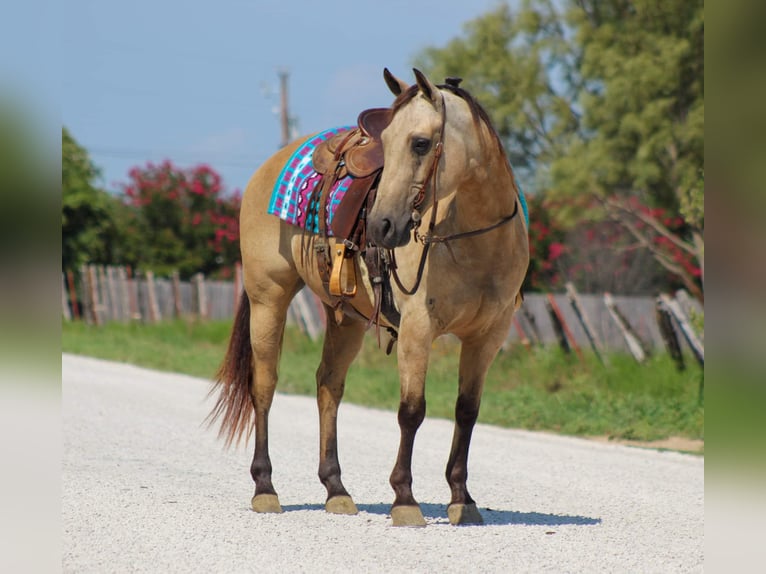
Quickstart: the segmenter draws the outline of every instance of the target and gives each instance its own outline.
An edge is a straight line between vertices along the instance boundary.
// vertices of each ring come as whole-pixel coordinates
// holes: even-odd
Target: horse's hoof
[[[403,505],[401,506],[396,506],[391,509],[391,515],[393,526],[400,527],[426,527],[426,522],[419,506],[415,505]]]
[[[350,496],[346,495],[339,495],[328,499],[325,505],[326,512],[335,514],[354,515],[358,513],[358,509]]]
[[[483,524],[483,520],[482,516],[474,503],[469,504],[452,504],[448,506],[447,512],[450,523],[454,525],[470,525]]]
[[[276,494],[258,494],[253,497],[251,501],[252,510],[259,513],[282,513],[283,511]]]

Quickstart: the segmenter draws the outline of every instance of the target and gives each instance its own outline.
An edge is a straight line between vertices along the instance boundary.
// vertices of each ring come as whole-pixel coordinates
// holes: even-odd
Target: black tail
[[[219,395],[215,405],[206,419],[210,425],[220,418],[219,438],[225,438],[225,444],[227,448],[234,443],[238,444],[244,435],[247,441],[253,429],[253,409],[250,389],[253,377],[253,356],[250,335],[250,303],[247,295],[243,290],[233,326],[226,355],[217,373],[215,382],[210,394],[218,390]]]

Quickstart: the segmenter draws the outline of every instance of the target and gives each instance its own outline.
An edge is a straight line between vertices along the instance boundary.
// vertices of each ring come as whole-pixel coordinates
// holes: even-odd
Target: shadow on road
[[[525,512],[502,510],[480,507],[481,512],[484,519],[485,525],[506,525],[547,526],[578,525],[583,526],[600,524],[602,519],[583,516],[560,515],[534,512]],[[430,503],[421,503],[421,509],[425,518],[440,519],[446,519],[447,515],[446,505]],[[387,503],[378,503],[376,504],[358,504],[357,506],[360,512],[389,516],[391,505]],[[292,511],[311,510],[324,511],[324,504],[283,505],[283,510],[287,512]]]

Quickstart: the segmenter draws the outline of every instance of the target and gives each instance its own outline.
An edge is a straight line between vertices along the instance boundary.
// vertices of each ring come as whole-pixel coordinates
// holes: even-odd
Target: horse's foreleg
[[[425,520],[412,492],[412,476],[411,467],[414,442],[417,430],[424,420],[426,410],[425,391],[425,382],[428,363],[431,339],[428,335],[415,337],[404,323],[398,341],[398,359],[401,391],[398,418],[400,429],[400,443],[396,462],[390,477],[390,483],[395,493],[395,498],[391,512],[393,526],[425,526]]]
[[[365,329],[365,323],[345,318],[340,326],[335,322],[333,310],[325,306],[327,326],[323,349],[322,360],[316,374],[317,388],[317,399],[320,422],[320,460],[318,474],[321,481],[327,490],[326,511],[339,514],[357,514],[357,508],[342,483],[337,444],[337,413],[344,391],[346,375],[349,367],[361,348]]]
[[[478,338],[464,340],[461,349],[459,373],[459,390],[455,410],[455,424],[451,449],[446,469],[446,478],[451,490],[451,501],[447,511],[451,524],[482,524],[483,519],[467,489],[468,472],[467,467],[470,442],[472,434],[478,415],[484,382],[487,372],[508,332],[505,327],[491,331]]]
[[[250,330],[254,357],[254,374],[251,386],[251,394],[255,415],[255,446],[251,469],[251,475],[255,483],[255,492],[251,502],[253,510],[257,512],[282,512],[278,497],[272,483],[272,467],[269,455],[268,438],[268,417],[277,382],[277,370],[285,323],[285,313],[273,306],[252,302]]]

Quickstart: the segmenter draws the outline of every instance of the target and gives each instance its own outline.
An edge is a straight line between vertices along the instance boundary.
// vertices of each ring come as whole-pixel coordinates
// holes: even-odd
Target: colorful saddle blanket
[[[323,176],[314,170],[312,162],[313,154],[318,145],[339,133],[355,129],[352,125],[324,131],[309,139],[296,150],[287,162],[275,184],[271,197],[268,212],[291,224],[296,225],[310,232],[319,233],[317,206],[309,204],[309,199]],[[349,187],[352,178],[348,176],[337,181],[330,191],[328,202],[326,227],[328,235],[332,235],[330,225],[336,209]]]

